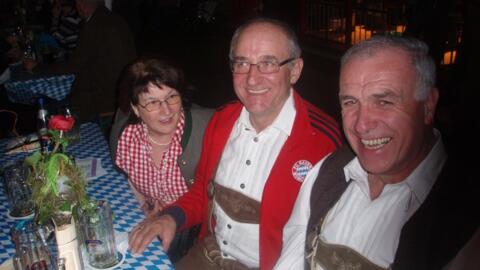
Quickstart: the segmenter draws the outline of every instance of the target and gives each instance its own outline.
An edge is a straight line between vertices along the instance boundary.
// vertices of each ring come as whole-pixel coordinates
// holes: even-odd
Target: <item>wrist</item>
[[[163,216],[167,216],[170,218],[175,222],[176,228],[179,228],[183,226],[186,220],[186,217],[184,212],[183,209],[177,206],[172,206],[174,207],[170,207],[159,213]]]

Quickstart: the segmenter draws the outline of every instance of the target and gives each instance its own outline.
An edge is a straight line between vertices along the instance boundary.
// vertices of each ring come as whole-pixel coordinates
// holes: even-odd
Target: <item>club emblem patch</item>
[[[309,161],[305,160],[299,160],[293,165],[292,170],[292,174],[295,179],[300,182],[302,182],[304,181],[307,174],[313,166]]]

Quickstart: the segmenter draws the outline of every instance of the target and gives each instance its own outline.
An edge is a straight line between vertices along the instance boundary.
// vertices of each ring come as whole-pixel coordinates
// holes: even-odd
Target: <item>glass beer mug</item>
[[[112,211],[110,205],[105,201],[100,200],[96,202],[96,204],[94,208],[82,212],[80,216],[80,220],[83,233],[83,238],[89,264],[96,268],[108,268],[119,262],[115,242],[115,241],[112,217]]]
[[[47,240],[53,232],[53,228],[48,225],[42,226],[37,225],[30,221],[20,221],[16,226],[11,229],[11,233],[12,239],[15,245],[16,253],[13,260],[15,269],[20,270],[26,269],[33,270],[53,270],[56,268],[54,263],[51,263],[56,260],[53,258],[52,253],[48,245]]]
[[[32,199],[32,193],[30,185],[27,183],[27,179],[30,172],[28,168],[24,166],[22,162],[18,162],[14,164],[9,166],[4,169],[4,183],[7,196],[11,206],[10,211],[10,216],[14,218],[19,218],[28,216],[33,214],[34,209],[34,205]]]

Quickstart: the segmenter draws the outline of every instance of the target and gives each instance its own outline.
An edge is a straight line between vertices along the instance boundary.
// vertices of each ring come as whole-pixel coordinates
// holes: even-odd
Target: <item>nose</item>
[[[170,105],[166,104],[168,103],[164,101],[164,103],[163,101],[160,105],[160,111],[165,114],[167,115],[171,113],[171,110]]]
[[[258,82],[261,76],[261,74],[258,69],[258,66],[255,64],[251,64],[250,67],[249,71],[247,74],[247,84],[250,85],[256,85]]]
[[[355,122],[355,127],[354,125],[355,131],[359,134],[366,134],[377,127],[377,123],[374,112],[367,106],[359,106],[359,107],[355,114],[356,115]]]

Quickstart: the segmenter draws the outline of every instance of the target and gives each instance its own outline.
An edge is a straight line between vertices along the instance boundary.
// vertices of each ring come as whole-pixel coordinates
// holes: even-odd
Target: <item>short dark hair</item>
[[[139,94],[148,92],[147,86],[151,83],[159,87],[165,85],[176,90],[182,96],[182,105],[185,109],[190,107],[189,92],[191,91],[191,87],[186,83],[183,71],[161,59],[153,57],[142,57],[135,60],[125,67],[121,75],[117,85],[119,97],[119,108],[125,113],[130,112],[131,108],[130,104],[137,105],[139,101]]]

